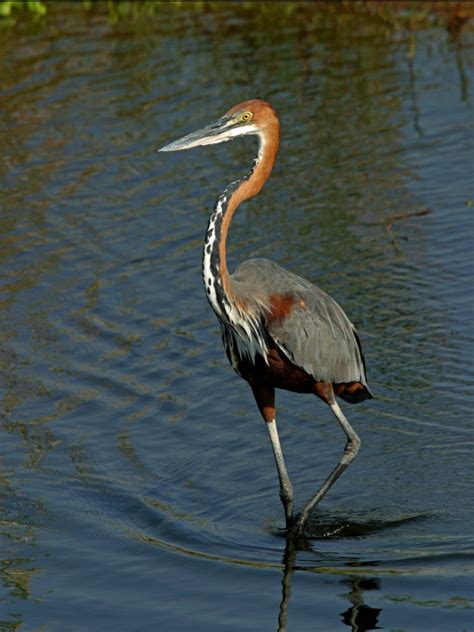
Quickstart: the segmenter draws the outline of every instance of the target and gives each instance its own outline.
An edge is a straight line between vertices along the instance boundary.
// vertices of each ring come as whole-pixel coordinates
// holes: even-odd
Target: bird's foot
[[[299,512],[289,523],[287,519],[287,532],[290,537],[295,537],[300,536],[304,534],[304,530],[308,517],[304,512]]]
[[[284,510],[285,516],[286,530],[290,527],[293,522],[293,494],[291,486],[289,482],[281,486],[280,493],[280,497]]]

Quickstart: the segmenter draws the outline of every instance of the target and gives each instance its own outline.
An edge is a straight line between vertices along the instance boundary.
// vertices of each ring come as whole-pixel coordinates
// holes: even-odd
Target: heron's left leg
[[[284,460],[276,424],[275,393],[275,389],[271,386],[260,383],[251,384],[253,393],[260,411],[265,421],[271,442],[273,452],[279,478],[280,488],[280,496],[285,512],[286,525],[289,529],[293,519],[293,491],[291,482],[289,478]]]
[[[324,398],[330,407],[344,431],[347,437],[346,445],[342,456],[339,462],[318,491],[309,501],[296,518],[292,527],[292,532],[301,532],[305,525],[313,508],[318,504],[334,483],[354,459],[359,451],[361,442],[358,436],[347,420],[335,399],[334,393],[331,388],[328,398]]]

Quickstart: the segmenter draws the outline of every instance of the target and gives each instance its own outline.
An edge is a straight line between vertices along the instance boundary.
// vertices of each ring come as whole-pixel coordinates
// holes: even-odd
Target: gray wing
[[[233,274],[232,279],[247,296],[259,292],[264,292],[270,302],[272,295],[291,296],[293,299],[291,312],[284,318],[278,319],[266,318],[266,330],[269,336],[293,363],[302,368],[317,380],[339,383],[357,381],[366,385],[366,377],[364,361],[356,329],[349,320],[342,309],[332,298],[319,288],[303,278],[289,272],[272,261],[264,259],[252,259],[241,264]]]

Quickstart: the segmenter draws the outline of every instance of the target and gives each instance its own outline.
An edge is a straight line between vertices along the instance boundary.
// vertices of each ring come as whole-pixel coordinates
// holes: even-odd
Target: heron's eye
[[[253,115],[251,112],[247,111],[241,115],[241,121],[246,122],[250,121],[252,119]]]

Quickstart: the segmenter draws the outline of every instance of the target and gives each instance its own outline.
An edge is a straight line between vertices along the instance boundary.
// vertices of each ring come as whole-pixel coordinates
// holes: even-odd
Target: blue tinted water
[[[0,628],[6,630],[277,630],[442,630],[468,630],[472,628],[473,536],[473,234],[472,33],[466,29],[455,41],[442,29],[426,29],[411,36],[377,21],[307,9],[289,18],[277,11],[270,22],[230,4],[216,13],[165,8],[153,17],[109,23],[107,17],[62,5],[40,26],[20,26],[2,33],[0,79],[3,98],[0,130],[2,198],[0,218],[0,484]],[[271,180],[258,198],[241,209],[231,229],[230,265],[253,256],[269,257],[322,286],[342,304],[361,332],[375,401],[343,408],[363,440],[360,455],[317,510],[306,540],[293,549],[282,536],[283,518],[270,446],[248,387],[231,371],[220,345],[218,325],[204,298],[200,268],[202,240],[210,208],[221,189],[250,166],[256,148],[251,140],[177,154],[157,154],[154,149],[215,119],[235,103],[250,97],[266,97],[282,116],[282,149]],[[336,462],[345,440],[325,405],[309,397],[280,393],[278,415],[282,444],[299,505],[311,494]]]

